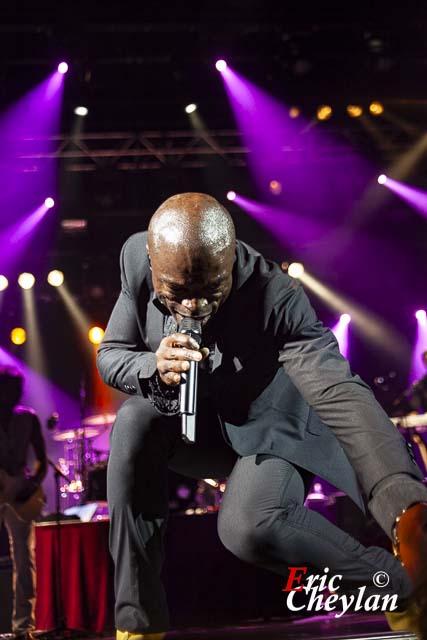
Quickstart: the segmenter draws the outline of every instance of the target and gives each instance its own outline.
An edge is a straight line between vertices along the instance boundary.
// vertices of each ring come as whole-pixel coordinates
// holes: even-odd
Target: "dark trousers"
[[[372,578],[376,571],[386,571],[390,577],[388,591],[406,599],[411,591],[411,584],[403,567],[389,552],[377,547],[365,547],[319,514],[304,507],[304,500],[311,481],[311,474],[295,467],[285,460],[273,456],[255,455],[238,458],[222,437],[219,420],[208,407],[199,409],[196,445],[187,445],[180,439],[180,418],[160,416],[148,400],[133,396],[122,405],[112,431],[107,481],[108,500],[110,512],[110,548],[115,565],[116,625],[119,630],[131,632],[159,632],[168,628],[168,614],[165,594],[160,578],[163,555],[163,540],[168,514],[168,468],[191,477],[229,477],[218,520],[219,536],[225,546],[239,558],[287,576],[289,566],[306,566],[320,574],[328,566],[330,575],[341,574],[348,584],[372,584]],[[387,478],[389,488],[394,484]]]
[[[19,519],[12,508],[4,504],[0,509],[0,527],[3,521],[8,532],[10,548],[13,564],[13,598],[12,631],[17,635],[32,631],[35,627],[35,588],[36,584],[35,561],[35,539],[34,524],[25,522]]]

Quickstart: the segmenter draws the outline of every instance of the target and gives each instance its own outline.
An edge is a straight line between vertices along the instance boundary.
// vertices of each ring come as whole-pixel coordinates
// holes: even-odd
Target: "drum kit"
[[[61,473],[61,482],[59,486],[59,496],[62,511],[91,502],[106,501],[106,472],[109,452],[95,447],[95,440],[110,429],[116,417],[115,413],[100,413],[83,418],[79,427],[68,429],[61,429],[56,426],[52,433],[53,440],[63,444],[63,454],[59,457],[57,466]],[[226,480],[206,479],[199,480],[194,487],[188,487],[188,495],[181,501],[181,506],[185,503],[185,508],[174,509],[172,498],[171,503],[171,511],[175,510],[190,515],[198,515],[218,510],[226,485]],[[179,487],[176,495],[179,495]]]
[[[79,427],[64,430],[56,428],[52,434],[54,441],[63,443],[64,453],[58,460],[58,466],[62,473],[68,480],[62,482],[59,489],[62,509],[82,505],[89,501],[106,501],[106,472],[109,452],[97,449],[94,445],[97,438],[111,428],[116,417],[115,413],[100,413],[83,418]],[[218,510],[226,485],[226,479],[200,479],[195,488],[188,489],[192,496],[188,496],[187,506],[182,512],[188,515],[197,515]],[[427,414],[403,416],[391,419],[398,429],[418,447],[420,460],[427,474],[427,448],[420,434],[427,432]],[[321,483],[317,482],[307,498],[307,503],[316,502],[330,503],[331,499],[337,497],[328,490],[324,491]]]
[[[116,415],[112,413],[100,413],[83,418],[79,427],[64,430],[56,428],[52,433],[53,440],[63,444],[63,454],[58,460],[58,468],[69,481],[63,481],[59,488],[62,509],[81,505],[88,501],[106,499],[106,495],[94,495],[94,484],[92,476],[101,472],[105,477],[108,458],[108,451],[97,449],[94,445],[96,439],[110,429],[115,419]],[[103,484],[104,489],[101,493],[105,494],[105,478]]]

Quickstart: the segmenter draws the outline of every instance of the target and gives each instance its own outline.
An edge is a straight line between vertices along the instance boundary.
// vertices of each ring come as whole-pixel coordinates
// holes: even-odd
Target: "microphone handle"
[[[180,412],[183,414],[196,414],[197,394],[198,372],[198,363],[195,361],[190,361],[190,366],[188,371],[182,374],[181,374],[183,381],[180,391]]]
[[[182,425],[181,424],[182,438],[185,442],[192,444],[195,443],[195,424],[196,418],[197,396],[198,368],[198,362],[191,361],[189,370],[182,375],[183,382],[181,383],[180,394],[180,409]]]

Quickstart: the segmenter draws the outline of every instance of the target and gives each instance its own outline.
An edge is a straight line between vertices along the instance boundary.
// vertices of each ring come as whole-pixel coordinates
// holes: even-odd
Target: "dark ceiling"
[[[72,68],[67,81],[64,109],[64,132],[72,121],[72,110],[76,103],[85,102],[91,110],[85,127],[92,131],[115,131],[160,128],[179,129],[188,125],[182,106],[197,100],[210,129],[232,126],[220,80],[212,65],[217,57],[225,57],[244,75],[290,103],[299,103],[308,114],[318,104],[327,101],[340,106],[349,101],[365,102],[375,98],[401,105],[411,100],[418,118],[417,101],[426,99],[423,79],[427,66],[427,6],[423,2],[397,7],[390,3],[341,3],[334,9],[324,3],[280,2],[268,0],[192,1],[185,2],[93,3],[2,3],[0,10],[0,100],[6,105],[50,71],[55,62],[65,58]]]

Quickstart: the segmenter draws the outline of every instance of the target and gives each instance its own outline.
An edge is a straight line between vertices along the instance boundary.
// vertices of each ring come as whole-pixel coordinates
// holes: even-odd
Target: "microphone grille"
[[[187,318],[183,318],[179,326],[179,332],[184,333],[195,333],[201,336],[202,330],[202,326],[200,321],[195,319],[185,317]]]

